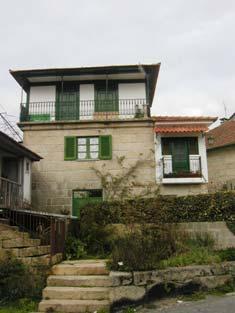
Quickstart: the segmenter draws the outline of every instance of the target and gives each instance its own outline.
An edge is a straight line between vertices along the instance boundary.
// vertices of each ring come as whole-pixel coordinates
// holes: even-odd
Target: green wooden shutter
[[[99,155],[100,159],[112,159],[112,136],[110,135],[106,135],[104,136],[100,136],[99,139]]]
[[[64,160],[73,160],[77,159],[77,138],[73,136],[69,136],[64,138]]]

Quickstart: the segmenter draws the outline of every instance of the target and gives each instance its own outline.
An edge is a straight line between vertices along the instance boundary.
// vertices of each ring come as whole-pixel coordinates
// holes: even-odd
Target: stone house
[[[32,163],[41,159],[41,157],[13,139],[4,133],[0,131],[0,209],[13,208],[17,206],[21,206],[23,200],[28,203],[31,203],[31,173]]]
[[[215,128],[207,132],[207,149],[208,163],[209,183],[208,187],[209,191],[221,190],[222,189],[235,190],[235,113],[228,119],[223,119],[222,124]]]
[[[26,93],[26,101],[21,103],[20,127],[24,133],[24,144],[44,157],[41,162],[33,166],[33,205],[38,209],[56,213],[66,212],[78,216],[80,207],[88,201],[101,201],[109,196],[109,192],[104,186],[103,182],[104,178],[111,180],[126,175],[126,180],[130,179],[131,190],[133,194],[144,192],[146,188],[155,188],[160,184],[162,193],[173,194],[183,194],[205,192],[207,184],[207,170],[204,137],[203,133],[214,119],[210,118],[187,119],[185,120],[177,118],[170,120],[171,126],[180,123],[186,126],[188,131],[171,133],[169,140],[173,137],[184,137],[182,142],[169,143],[172,152],[173,167],[164,172],[166,176],[161,180],[162,170],[158,163],[164,159],[164,167],[170,159],[170,153],[162,154],[162,144],[166,148],[168,144],[162,137],[168,137],[156,128],[162,123],[159,119],[151,117],[150,110],[152,105],[160,67],[160,63],[149,65],[129,65],[51,69],[42,69],[9,71]],[[127,171],[131,168],[136,168],[133,178]],[[184,150],[183,154],[178,153],[182,146]],[[167,125],[168,121],[164,117],[162,121]],[[194,147],[192,153],[188,151],[189,147]],[[180,167],[180,163],[185,162],[185,167]],[[189,160],[194,154],[195,160]]]

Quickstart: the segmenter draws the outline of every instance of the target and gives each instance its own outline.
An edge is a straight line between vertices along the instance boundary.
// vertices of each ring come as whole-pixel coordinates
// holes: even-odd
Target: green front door
[[[172,154],[173,168],[173,172],[175,173],[188,172],[189,170],[189,157],[187,141],[180,138],[175,138],[173,142],[172,143]]]
[[[106,87],[105,81],[101,83],[95,85],[95,112],[117,112],[119,111],[118,98],[118,93],[117,84],[113,82],[109,82]]]
[[[74,190],[73,192],[72,211],[72,215],[75,216],[79,217],[81,208],[88,204],[102,202],[102,190]]]
[[[56,119],[59,120],[78,120],[79,118],[79,86],[76,84],[65,84],[62,89],[61,85],[57,91],[56,115]]]

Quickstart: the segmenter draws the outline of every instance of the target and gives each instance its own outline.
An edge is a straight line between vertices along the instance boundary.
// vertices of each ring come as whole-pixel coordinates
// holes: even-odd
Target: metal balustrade
[[[202,177],[201,164],[201,156],[199,155],[189,155],[189,166],[188,170],[185,166],[185,169],[177,170],[174,169],[174,160],[172,156],[173,155],[164,155],[162,158],[163,177],[166,178],[195,177]]]
[[[21,104],[20,121],[36,122],[63,120],[85,120],[108,119],[142,118],[144,117],[148,117],[150,111],[146,99],[121,99],[119,100],[116,99],[112,100],[82,100],[78,102],[72,101],[64,101],[56,102],[52,101],[44,102],[32,102]]]
[[[18,183],[2,177],[0,177],[0,208],[18,208],[22,206],[23,198],[23,194],[22,185]]]

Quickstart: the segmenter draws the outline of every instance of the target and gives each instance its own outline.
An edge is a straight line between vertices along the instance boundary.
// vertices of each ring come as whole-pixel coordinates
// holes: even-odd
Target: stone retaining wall
[[[232,247],[235,247],[235,237],[233,233],[229,230],[226,224],[226,222],[191,222],[189,223],[178,223],[179,229],[191,235],[199,233],[197,234],[203,234],[207,233],[208,234],[214,239],[215,243],[215,248],[218,249],[224,249]]]
[[[224,285],[233,281],[235,277],[235,262],[223,262],[225,263],[210,265],[204,265],[181,267],[169,268],[164,270],[160,270],[139,272],[111,272],[110,275],[112,277],[113,285],[110,289],[110,300],[114,305],[121,302],[134,302],[146,299],[153,289],[160,285],[172,284],[176,289],[191,285],[198,286],[198,289],[205,290],[212,289]]]

